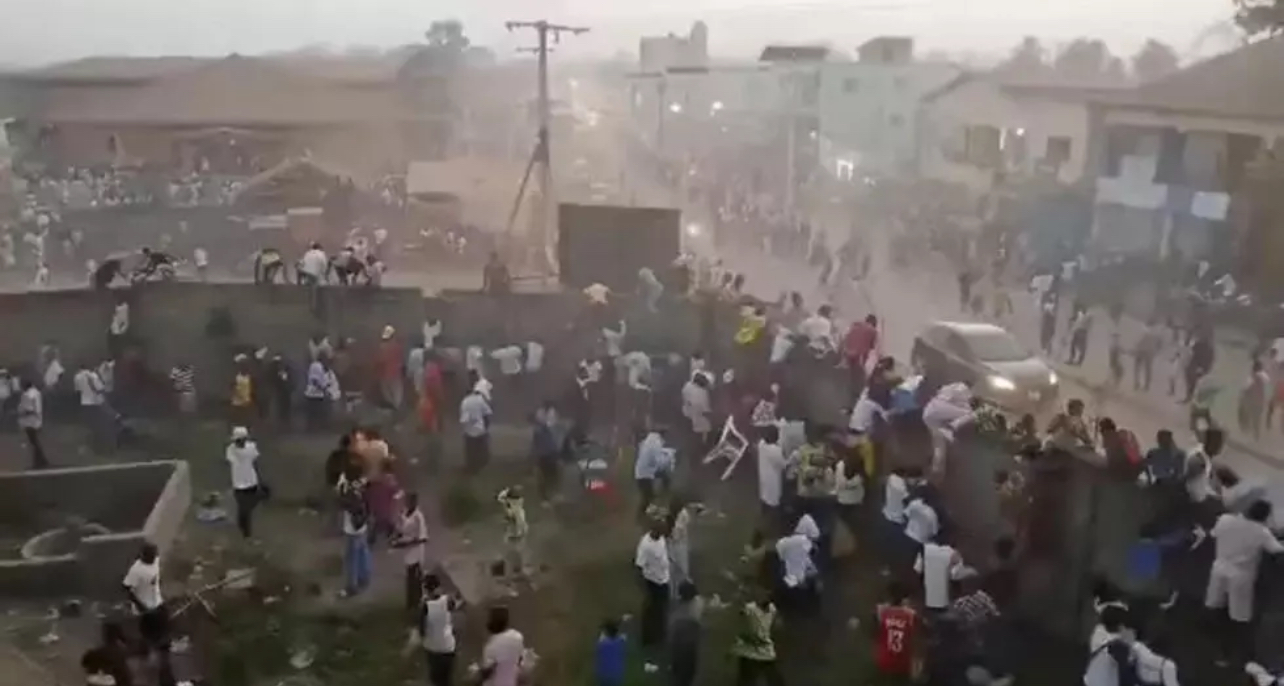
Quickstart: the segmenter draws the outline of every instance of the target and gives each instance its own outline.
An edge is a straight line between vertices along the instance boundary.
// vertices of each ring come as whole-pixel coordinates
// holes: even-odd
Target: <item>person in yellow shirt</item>
[[[505,565],[505,574],[509,579],[524,577],[526,568],[526,540],[529,529],[521,487],[516,485],[504,489],[499,493],[497,499],[501,506],[505,524],[505,542],[506,546]]]
[[[248,358],[244,353],[235,357],[236,368],[232,383],[230,398],[231,421],[234,425],[247,426],[254,415],[254,384]]]

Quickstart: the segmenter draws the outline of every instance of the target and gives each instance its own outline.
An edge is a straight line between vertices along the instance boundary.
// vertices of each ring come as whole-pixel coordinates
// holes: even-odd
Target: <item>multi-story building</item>
[[[914,61],[912,38],[881,37],[870,40],[857,49],[857,61],[828,61],[820,70],[817,109],[822,166],[831,174],[848,177],[860,170],[872,174],[899,174],[912,170],[917,148],[917,129],[915,124],[923,97],[957,78],[961,71],[955,64]]]

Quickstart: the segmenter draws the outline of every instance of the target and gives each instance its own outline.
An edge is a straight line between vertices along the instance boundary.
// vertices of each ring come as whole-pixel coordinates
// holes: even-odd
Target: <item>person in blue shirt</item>
[[[608,619],[603,622],[595,650],[595,673],[597,686],[620,686],[624,683],[627,645],[625,636],[621,633],[618,620]]]

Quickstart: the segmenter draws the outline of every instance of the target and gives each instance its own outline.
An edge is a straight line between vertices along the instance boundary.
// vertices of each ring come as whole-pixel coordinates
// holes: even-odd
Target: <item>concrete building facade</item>
[[[1096,129],[1093,176],[1095,204],[1092,238],[1100,251],[1158,258],[1204,259],[1243,274],[1265,276],[1284,254],[1279,217],[1272,218],[1248,191],[1255,165],[1280,161],[1284,146],[1284,36],[1264,40],[1189,67],[1167,77],[1097,101],[1093,107]]]
[[[1090,127],[1089,102],[1101,90],[1053,85],[1012,83],[993,75],[963,75],[926,97],[916,124],[918,132],[917,164],[920,177],[962,186],[979,195],[993,190],[997,179],[1037,176],[1051,177],[1065,184],[1077,183],[1084,175],[1090,152]]]

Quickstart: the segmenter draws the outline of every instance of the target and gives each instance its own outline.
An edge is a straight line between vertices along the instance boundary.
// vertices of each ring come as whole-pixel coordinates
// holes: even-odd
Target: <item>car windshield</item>
[[[977,360],[985,362],[1006,362],[1023,360],[1029,358],[1029,354],[1013,336],[1005,331],[973,331],[964,335],[965,341]]]

